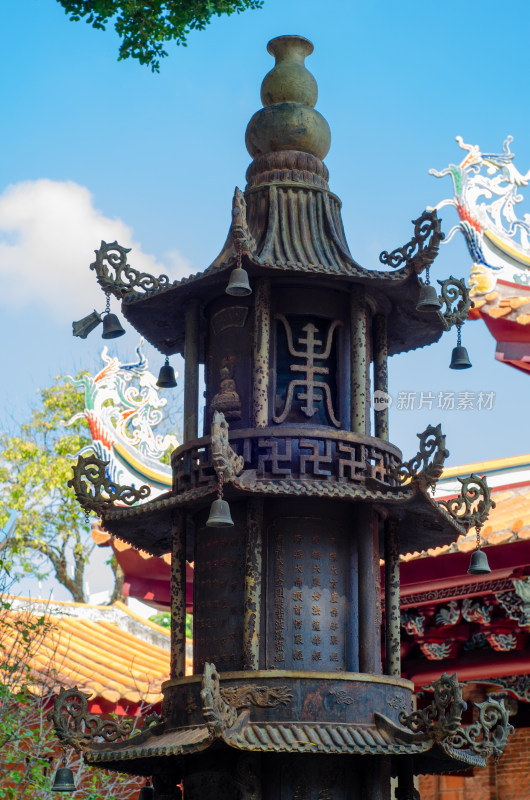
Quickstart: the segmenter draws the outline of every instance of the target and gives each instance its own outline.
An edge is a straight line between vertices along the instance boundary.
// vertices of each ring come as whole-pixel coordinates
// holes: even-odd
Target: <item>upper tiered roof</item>
[[[126,251],[122,252],[120,279],[111,290],[123,299],[123,312],[130,323],[164,354],[184,351],[184,308],[191,298],[207,302],[224,293],[229,271],[235,264],[239,247],[251,280],[260,275],[271,275],[291,281],[302,277],[317,289],[324,279],[336,281],[339,289],[355,283],[368,287],[373,304],[388,317],[388,351],[390,355],[430,344],[438,340],[448,326],[439,313],[424,314],[416,310],[420,289],[419,273],[435,259],[442,236],[436,214],[417,220],[414,235],[398,257],[383,262],[399,268],[389,271],[363,268],[351,255],[343,227],[340,199],[329,190],[327,169],[322,160],[329,150],[331,139],[328,123],[314,107],[318,92],[315,80],[305,67],[303,59],[313,51],[313,45],[301,36],[284,36],[271,40],[267,48],[276,59],[276,64],[263,81],[261,96],[264,107],[254,114],[247,127],[246,143],[253,160],[247,171],[247,185],[244,193],[236,188],[232,206],[232,218],[226,242],[217,257],[205,270],[178,281],[170,282],[166,276],[143,281],[146,276],[125,274]],[[103,248],[97,252],[96,268],[116,267]]]

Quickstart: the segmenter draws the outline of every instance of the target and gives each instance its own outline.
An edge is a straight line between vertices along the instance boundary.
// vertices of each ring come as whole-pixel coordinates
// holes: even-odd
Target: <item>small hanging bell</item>
[[[228,294],[234,296],[247,296],[253,293],[250,286],[247,272],[242,267],[238,266],[233,269],[230,275],[229,281],[225,291]]]
[[[221,498],[218,498],[212,502],[209,517],[206,523],[206,526],[211,527],[227,527],[235,525],[231,517],[230,508],[228,502]]]
[[[58,792],[72,792],[76,790],[73,773],[71,769],[67,767],[61,767],[57,769],[51,791]]]
[[[83,339],[86,339],[89,333],[93,330],[102,322],[102,316],[96,310],[81,320],[72,322],[73,335]]]
[[[468,574],[475,575],[487,574],[491,573],[491,569],[489,565],[486,553],[479,547],[471,554],[470,565],[468,570]]]
[[[107,313],[103,320],[103,328],[102,339],[112,339],[117,338],[125,334],[125,332],[117,316],[112,313]]]
[[[164,364],[161,368],[159,374],[158,380],[156,385],[160,388],[175,388],[177,384],[173,367],[169,363],[169,359],[166,355],[166,358]]]
[[[155,794],[154,788],[150,783],[149,778],[146,783],[140,790],[138,800],[154,800]]]
[[[421,286],[419,299],[415,309],[420,312],[425,312],[432,313],[440,310],[442,306],[438,297],[435,287],[429,284],[422,284]]]
[[[449,368],[454,369],[467,369],[472,367],[466,348],[458,344],[455,348],[453,348],[451,360]]]

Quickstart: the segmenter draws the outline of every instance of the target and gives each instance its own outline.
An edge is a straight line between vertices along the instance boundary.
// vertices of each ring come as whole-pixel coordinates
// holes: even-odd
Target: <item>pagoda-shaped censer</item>
[[[448,772],[483,765],[490,754],[500,755],[510,728],[502,700],[494,695],[474,711],[467,709],[455,676],[441,676],[428,707],[416,712],[412,683],[400,675],[399,554],[452,542],[471,526],[481,527],[491,504],[487,487],[478,475],[463,481],[461,496],[442,505],[429,496],[448,454],[439,425],[420,435],[420,453],[407,463],[388,437],[387,357],[435,342],[451,325],[460,328],[471,306],[464,282],[451,278],[443,282],[439,298],[427,276],[443,235],[435,212],[424,212],[416,222],[412,240],[403,247],[380,257],[391,271],[366,270],[353,260],[344,236],[340,201],[329,189],[324,159],[331,143],[328,123],[315,109],[318,87],[303,63],[314,47],[301,36],[282,36],[267,45],[277,63],[261,84],[263,106],[247,125],[246,144],[252,159],[244,193],[236,189],[228,238],[218,258],[201,273],[176,282],[143,274],[128,265],[126,248],[103,242],[92,266],[104,291],[121,298],[125,318],[165,356],[180,352],[185,358],[184,443],[172,453],[173,491],[138,505],[144,489],[112,485],[96,457],[79,458],[72,483],[85,510],[99,513],[107,531],[155,555],[172,552],[171,675],[164,685],[161,718],[149,720],[140,733],[129,738],[124,724],[86,715],[81,692],[64,688],[55,702],[54,718],[61,741],[82,749],[87,764],[151,778],[158,798],[174,798],[181,786],[187,800],[333,800],[390,798],[391,776],[397,777],[400,798],[413,798],[413,774]],[[185,561],[194,561],[193,676],[185,676]],[[206,400],[203,431],[199,432],[199,364],[205,364]],[[468,359],[461,346],[455,367]],[[385,561],[384,586],[380,582],[380,559]],[[384,664],[381,645],[382,611],[384,615]],[[381,402],[372,411],[372,388]]]

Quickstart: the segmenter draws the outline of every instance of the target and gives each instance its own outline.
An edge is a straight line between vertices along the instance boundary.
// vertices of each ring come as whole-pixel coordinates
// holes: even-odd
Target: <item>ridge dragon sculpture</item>
[[[530,180],[530,169],[523,175],[514,165],[514,155],[509,148],[514,137],[508,136],[504,142],[501,153],[483,153],[478,145],[469,145],[458,135],[455,140],[466,155],[459,164],[451,164],[443,170],[430,169],[430,174],[438,178],[451,176],[454,195],[439,202],[434,208],[438,210],[446,206],[453,206],[457,211],[460,221],[449,231],[444,243],[448,243],[457,231],[463,234],[472,262],[469,284],[474,307],[470,313],[470,318],[482,318],[497,342],[496,359],[522,370],[530,372],[530,213],[524,213],[521,218],[517,216],[517,207],[524,199],[521,189],[527,187]]]
[[[89,452],[94,454],[105,466],[106,477],[115,484],[132,486],[147,485],[152,498],[171,489],[171,467],[162,460],[168,450],[172,451],[179,443],[177,436],[155,431],[164,419],[163,409],[167,406],[167,399],[161,395],[156,385],[156,378],[148,369],[148,360],[143,351],[143,338],[136,349],[137,360],[130,363],[121,363],[118,358],[109,356],[106,346],[100,355],[105,366],[94,375],[86,374],[77,380],[69,376],[70,382],[76,387],[84,390],[85,400],[85,410],[69,419],[67,426],[82,416],[87,420],[93,443],[76,455],[84,456]],[[178,395],[176,399],[177,406],[181,405]]]

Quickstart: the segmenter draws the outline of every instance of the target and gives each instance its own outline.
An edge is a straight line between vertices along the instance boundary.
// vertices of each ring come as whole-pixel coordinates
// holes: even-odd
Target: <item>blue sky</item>
[[[527,101],[528,49],[520,44],[530,24],[529,4],[513,1],[501,16],[498,2],[356,2],[349,0],[265,0],[264,9],[214,21],[205,31],[190,34],[188,48],[171,46],[158,76],[134,62],[117,62],[118,39],[112,30],[102,33],[68,19],[56,0],[5,0],[0,35],[3,170],[0,185],[0,315],[2,386],[1,424],[8,429],[25,417],[39,387],[45,387],[55,375],[98,366],[102,342],[97,332],[84,342],[71,336],[71,321],[105,305],[89,265],[102,237],[134,248],[129,263],[176,277],[205,268],[219,252],[227,232],[234,185],[244,186],[249,157],[244,146],[244,130],[250,117],[259,107],[260,82],[273,63],[265,44],[276,35],[296,32],[314,41],[315,52],[306,62],[319,84],[318,110],[329,120],[333,142],[327,159],[332,190],[342,198],[344,223],[353,256],[366,267],[377,267],[379,251],[402,245],[412,234],[410,220],[451,193],[450,183],[430,177],[427,170],[461,160],[456,135],[488,152],[499,152],[507,133],[514,136],[512,147],[521,173],[530,168],[530,109]],[[495,391],[492,411],[402,411],[392,408],[391,438],[409,458],[416,450],[415,432],[442,421],[452,464],[519,454],[530,450],[526,419],[530,378],[494,361],[495,343],[482,323],[468,323],[463,330],[474,368],[460,373],[447,369],[456,335],[452,330],[434,348],[391,359],[391,392]],[[468,276],[470,261],[462,240],[457,237],[442,249],[431,277]],[[110,344],[124,358],[133,355],[138,336],[129,327],[128,335]],[[457,220],[454,210],[443,209],[443,227],[447,232]],[[150,364],[156,373],[160,359],[154,354]]]

